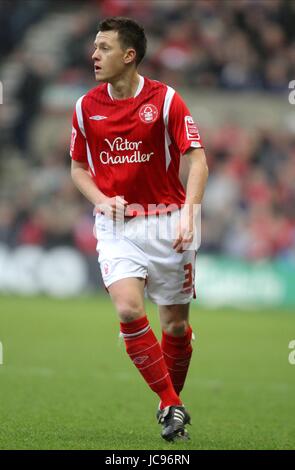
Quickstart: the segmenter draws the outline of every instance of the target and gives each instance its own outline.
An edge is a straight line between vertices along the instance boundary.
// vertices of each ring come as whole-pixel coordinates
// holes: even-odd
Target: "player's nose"
[[[98,60],[99,58],[99,54],[97,49],[93,52],[92,56],[92,60],[96,60],[94,59]]]

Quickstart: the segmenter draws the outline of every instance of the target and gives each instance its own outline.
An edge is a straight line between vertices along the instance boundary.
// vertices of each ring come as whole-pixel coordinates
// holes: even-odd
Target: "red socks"
[[[147,383],[153,391],[157,393],[161,400],[161,404],[163,408],[172,405],[182,405],[181,401],[174,389],[171,380],[163,355],[160,345],[150,327],[147,317],[146,316],[127,323],[120,323],[121,334],[123,335],[125,342],[127,352],[133,362],[140,372]]]
[[[183,387],[186,377],[189,366],[192,353],[191,339],[192,337],[192,330],[190,325],[186,331],[185,336],[180,337],[176,337],[169,335],[163,331],[162,334],[162,340],[161,344],[162,350],[164,357],[175,391],[179,395]]]

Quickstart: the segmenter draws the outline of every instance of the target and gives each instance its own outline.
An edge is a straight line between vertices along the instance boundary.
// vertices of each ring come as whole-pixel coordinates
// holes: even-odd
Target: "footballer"
[[[98,257],[103,280],[117,312],[120,323],[120,334],[124,339],[127,353],[150,389],[158,395],[160,401],[157,413],[158,422],[162,425],[161,436],[168,441],[188,439],[186,425],[190,423],[190,417],[180,397],[186,378],[192,354],[192,329],[189,322],[189,306],[194,294],[195,249],[188,249],[195,235],[194,208],[201,204],[208,175],[206,158],[198,129],[185,102],[172,87],[139,74],[138,67],[145,55],[147,42],[143,27],[130,18],[112,17],[101,21],[94,43],[93,62],[95,80],[100,84],[78,99],[73,116],[71,148],[71,174],[75,185],[94,206]],[[144,303],[144,294],[158,306],[162,335],[161,343],[157,340],[150,326]],[[180,158],[185,158],[190,163],[186,190],[179,179]]]

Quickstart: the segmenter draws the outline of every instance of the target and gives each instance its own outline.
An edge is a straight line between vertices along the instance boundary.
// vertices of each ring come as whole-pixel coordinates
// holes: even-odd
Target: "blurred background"
[[[147,56],[139,71],[150,78],[163,81],[176,88],[186,101],[200,129],[208,159],[210,176],[202,209],[202,243],[198,258],[196,279],[199,301],[207,305],[270,306],[295,305],[295,109],[289,100],[290,82],[295,79],[295,0],[140,0],[75,0],[58,2],[45,0],[0,0],[0,79],[2,83],[2,103],[0,107],[0,293],[11,293],[68,296],[94,292],[102,286],[92,232],[93,224],[92,208],[73,186],[70,177],[69,145],[71,130],[71,119],[76,99],[95,86],[91,56],[98,23],[103,17],[117,15],[133,17],[144,25],[148,38]]]

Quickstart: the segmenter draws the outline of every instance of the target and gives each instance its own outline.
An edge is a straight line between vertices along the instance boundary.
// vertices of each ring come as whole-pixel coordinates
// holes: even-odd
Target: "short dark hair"
[[[137,66],[140,63],[145,55],[146,51],[147,42],[144,30],[145,29],[135,21],[129,18],[123,17],[109,17],[100,22],[99,27],[99,31],[117,31],[119,40],[123,48],[131,47],[135,49],[136,53],[136,57],[135,61]]]

